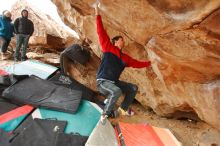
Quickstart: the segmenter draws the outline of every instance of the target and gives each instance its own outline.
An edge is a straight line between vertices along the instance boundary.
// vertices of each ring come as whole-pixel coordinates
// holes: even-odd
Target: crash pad
[[[33,109],[33,107],[28,105],[24,105],[24,106],[19,107],[5,113],[0,115],[0,128],[6,131],[11,131],[15,129],[25,118]]]
[[[141,145],[146,146],[181,146],[181,144],[175,137],[168,128],[161,128],[153,126],[146,124],[134,124],[119,122],[119,123],[116,128],[119,136],[119,142],[121,145],[122,146],[126,145],[127,146]]]
[[[86,100],[92,101],[92,102],[96,100],[94,99],[97,99],[95,92],[89,88],[82,84],[76,80],[67,75],[65,75],[65,74],[61,72],[57,72],[54,76],[49,79],[49,81],[53,82],[55,84],[69,88],[74,89],[72,90],[77,90],[82,92],[82,98]]]
[[[102,145],[107,146],[118,146],[118,144],[114,129],[112,125],[111,124],[108,119],[107,119],[106,123],[104,125],[99,121],[94,129],[90,135],[85,145],[86,146],[104,146]]]
[[[27,125],[22,129],[16,133],[13,132],[14,135],[11,141],[11,146],[53,146],[56,139],[59,133],[62,133],[64,130],[66,125],[66,121],[62,121],[46,119],[39,119],[35,118],[29,125]]]
[[[7,72],[12,74],[21,75],[34,75],[39,77],[43,79],[47,79],[48,78],[54,73],[58,70],[58,68],[54,66],[46,64],[42,62],[35,60],[29,60],[16,64],[14,64],[10,66],[7,66],[3,69]]]
[[[34,118],[37,118],[48,119],[48,118],[60,120],[66,120],[67,122],[67,126],[65,130],[65,133],[78,133],[83,136],[89,136],[93,130],[99,120],[101,113],[101,109],[95,104],[91,102],[84,100],[82,100],[76,113],[75,114],[71,114],[57,111],[53,110],[43,109],[45,108],[39,108],[35,110],[32,114],[33,119]]]
[[[0,76],[8,75],[8,73],[4,70],[0,69]]]
[[[10,86],[3,91],[2,96],[8,100],[9,100],[14,103],[19,104],[27,104],[31,105],[35,107],[43,107],[45,108],[57,110],[65,112],[73,113],[77,110],[81,100],[81,95],[82,95],[80,91],[73,90],[65,87],[56,85],[47,80],[40,79],[39,77],[33,76],[29,76],[31,77],[27,77],[20,81]]]

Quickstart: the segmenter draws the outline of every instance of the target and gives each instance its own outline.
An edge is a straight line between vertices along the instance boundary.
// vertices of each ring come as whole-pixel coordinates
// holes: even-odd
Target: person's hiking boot
[[[21,61],[25,61],[29,58],[26,56],[24,57],[23,58],[22,56]]]
[[[101,124],[104,125],[105,125],[107,120],[108,116],[104,114],[102,114],[100,118]]]
[[[134,115],[134,111],[133,111],[129,108],[127,111],[123,110],[120,106],[118,109],[119,114],[125,116],[133,116]]]

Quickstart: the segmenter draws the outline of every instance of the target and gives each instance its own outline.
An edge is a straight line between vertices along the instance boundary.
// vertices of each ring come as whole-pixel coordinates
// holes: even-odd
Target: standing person
[[[97,73],[97,88],[103,95],[107,96],[106,103],[102,114],[100,119],[103,124],[105,124],[106,120],[111,114],[111,112],[112,112],[116,102],[120,96],[124,93],[125,97],[121,105],[118,109],[118,112],[122,115],[132,116],[134,113],[129,107],[129,106],[133,101],[136,95],[138,88],[135,84],[129,83],[122,81],[118,80],[125,67],[142,68],[148,67],[152,64],[151,63],[150,61],[139,61],[132,58],[126,54],[122,51],[123,48],[125,43],[123,37],[121,36],[117,36],[113,37],[112,42],[111,42],[109,37],[106,32],[103,26],[101,17],[99,14],[99,10],[98,5],[97,3],[95,7],[96,15],[97,33],[98,35],[100,44],[102,49],[103,55],[101,63]]]
[[[26,52],[30,36],[33,34],[34,30],[34,26],[33,22],[29,19],[28,18],[28,12],[25,8],[21,13],[21,17],[16,19],[14,23],[14,29],[16,34],[16,47],[15,56],[14,54],[15,61],[18,61],[20,57],[20,49],[23,44],[23,46],[21,56],[21,60],[24,61],[27,59],[26,54]]]
[[[1,40],[0,46],[1,44],[0,48],[1,58],[2,60],[5,59],[6,56],[5,56],[9,45],[11,40],[11,37],[13,37],[14,27],[13,29],[13,24],[11,23],[12,19],[11,21],[11,15],[10,11],[6,10],[2,12],[4,13],[2,14],[4,15],[0,16],[0,42]]]

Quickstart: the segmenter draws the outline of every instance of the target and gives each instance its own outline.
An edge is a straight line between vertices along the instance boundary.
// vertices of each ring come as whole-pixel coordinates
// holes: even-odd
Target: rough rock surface
[[[152,108],[159,115],[171,116],[178,112],[184,116],[184,113],[191,112],[195,112],[199,118],[220,130],[220,106],[218,105],[220,101],[220,15],[220,0],[202,0],[198,1],[172,0],[141,0],[137,1],[131,0],[117,0],[111,1],[103,0],[101,6],[101,13],[105,27],[110,37],[120,34],[125,38],[127,42],[125,51],[133,57],[141,60],[150,59],[157,59],[157,62],[147,71],[144,69],[126,69],[120,79],[135,83],[139,86],[139,92],[136,98],[143,106]],[[59,9],[59,13],[64,22],[79,33],[81,39],[88,38],[92,42],[90,46],[95,54],[99,57],[101,56],[99,45],[95,28],[95,22],[94,9],[91,7],[95,0],[53,0]],[[95,79],[93,77],[90,80],[89,76],[94,76],[95,74],[89,74],[85,81],[90,82]]]

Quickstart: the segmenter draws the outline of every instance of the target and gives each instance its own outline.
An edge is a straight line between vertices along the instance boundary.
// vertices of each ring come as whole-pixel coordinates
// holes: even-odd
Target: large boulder
[[[157,114],[165,116],[171,116],[178,112],[194,112],[203,120],[220,130],[219,116],[220,108],[218,104],[220,100],[220,54],[219,50],[220,46],[219,28],[220,14],[219,16],[220,0],[204,0],[196,1],[174,0],[142,0],[136,1],[132,0],[112,1],[102,1],[101,3],[101,13],[105,27],[110,37],[120,34],[125,38],[127,42],[125,51],[133,57],[141,60],[150,59],[155,59],[158,61],[149,69],[126,69],[120,79],[135,83],[139,86],[139,91],[136,98],[140,103],[146,107],[151,107]],[[58,8],[60,16],[66,24],[78,32],[80,38],[88,38],[91,42],[90,47],[97,56],[101,58],[101,53],[97,36],[96,31],[94,10],[92,6],[95,0],[52,0]],[[84,78],[86,82],[91,82],[91,78],[95,83],[95,77],[90,78]],[[95,76],[95,72],[89,76]]]

